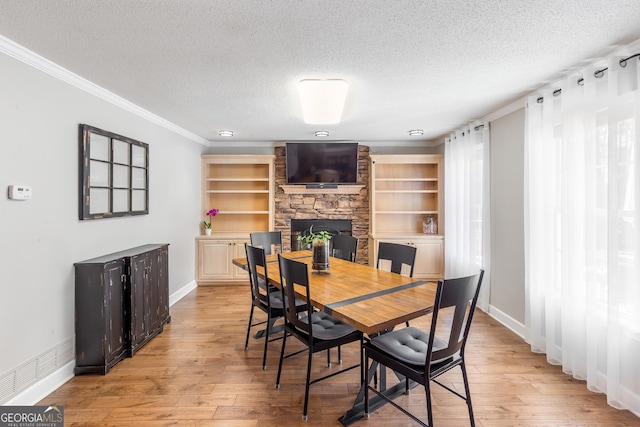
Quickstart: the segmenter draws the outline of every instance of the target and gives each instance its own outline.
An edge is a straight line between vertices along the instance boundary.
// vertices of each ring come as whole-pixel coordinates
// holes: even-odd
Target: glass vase
[[[312,270],[315,272],[329,272],[329,250],[330,246],[329,241],[325,241],[321,239],[315,239],[312,243],[313,258],[312,259]]]

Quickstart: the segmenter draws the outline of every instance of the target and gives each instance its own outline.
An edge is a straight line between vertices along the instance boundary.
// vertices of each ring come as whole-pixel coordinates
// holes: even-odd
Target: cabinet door
[[[145,302],[145,289],[147,278],[147,254],[140,254],[130,258],[130,282],[129,301],[128,308],[130,312],[128,319],[130,330],[130,340],[131,348],[134,349],[138,345],[146,338],[147,332],[146,322],[148,316],[146,313],[147,305]]]
[[[108,364],[116,358],[121,356],[124,350],[126,340],[125,338],[124,289],[126,281],[124,261],[120,261],[109,263],[105,265],[105,295],[107,311],[105,330],[106,346],[106,363]]]
[[[145,302],[147,305],[147,326],[148,332],[152,332],[162,328],[169,316],[168,272],[168,248],[165,247],[149,252],[147,258],[147,276],[145,284]]]
[[[234,240],[217,240],[203,239],[198,241],[198,280],[207,281],[211,281],[228,280],[233,278],[233,267],[231,263],[234,252]]]
[[[427,240],[415,240],[414,243],[417,249],[416,258],[416,263],[413,276],[421,278],[438,279],[444,277],[444,264],[443,239],[429,239]]]
[[[168,266],[169,262],[168,257],[168,248],[166,246],[158,250],[158,265],[157,263],[158,271],[159,307],[159,316],[162,323],[163,324],[169,321],[169,285]]]
[[[250,241],[248,240],[235,240],[234,243],[234,251],[233,258],[246,258],[245,243],[250,243]],[[234,278],[239,280],[244,279],[249,280],[248,272],[234,265],[233,268],[234,274]]]
[[[160,315],[160,290],[158,285],[160,278],[160,263],[159,265],[160,250],[155,250],[147,253],[147,274],[144,291],[145,297],[145,302],[147,306],[146,312],[147,318],[146,320],[148,332],[156,330],[162,325]]]

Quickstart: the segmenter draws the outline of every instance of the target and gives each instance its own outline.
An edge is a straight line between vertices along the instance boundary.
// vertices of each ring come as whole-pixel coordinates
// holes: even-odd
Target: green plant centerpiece
[[[298,236],[298,240],[303,248],[307,248],[310,244],[313,252],[312,269],[315,272],[329,272],[329,266],[330,240],[332,237],[331,233],[323,230],[316,233],[312,230],[313,226],[311,226],[308,232]]]

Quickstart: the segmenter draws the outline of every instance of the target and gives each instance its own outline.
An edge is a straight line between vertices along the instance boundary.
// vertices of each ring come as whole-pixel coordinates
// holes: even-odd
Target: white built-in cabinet
[[[417,248],[416,262],[414,272],[416,278],[435,279],[444,278],[444,193],[444,180],[443,159],[441,155],[370,155],[370,222],[369,245],[369,265],[376,265],[378,243],[382,241],[413,245]],[[430,218],[436,224],[437,232],[433,234],[425,234],[424,223]]]
[[[218,214],[212,218],[212,236],[201,235],[196,237],[196,280],[199,285],[207,285],[234,282],[247,282],[248,273],[232,265],[232,259],[245,256],[244,244],[249,242],[249,233],[257,231],[273,231],[274,213],[274,155],[203,155],[201,164],[202,176],[202,220],[210,221],[205,212],[213,208],[219,209]]]
[[[220,239],[200,236],[196,239],[198,256],[197,265],[197,282],[202,284],[220,282],[238,281],[236,280],[246,281],[248,277],[246,271],[232,265],[233,258],[243,258],[246,256],[244,247],[245,243],[249,243],[249,239]]]

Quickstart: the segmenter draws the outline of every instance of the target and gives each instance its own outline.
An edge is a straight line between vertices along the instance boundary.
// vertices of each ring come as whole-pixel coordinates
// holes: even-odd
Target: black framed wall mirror
[[[149,148],[148,144],[82,123],[79,127],[80,157],[80,165],[79,169],[80,179],[79,216],[80,220],[85,220],[148,214],[149,198]]]

